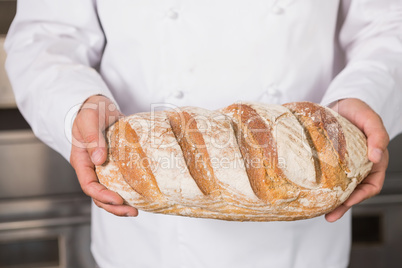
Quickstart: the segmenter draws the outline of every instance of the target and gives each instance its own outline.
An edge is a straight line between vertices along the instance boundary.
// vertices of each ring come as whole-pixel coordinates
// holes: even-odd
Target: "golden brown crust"
[[[316,153],[314,156],[316,158],[315,162],[318,166],[319,182],[324,188],[332,188],[339,186],[344,190],[345,190],[349,182],[346,175],[346,144],[341,125],[340,125],[335,117],[328,111],[316,104],[309,102],[300,102],[296,103],[286,104],[283,105],[293,112],[304,128],[308,140]]]
[[[347,151],[346,140],[341,125],[333,114],[325,108],[317,104],[310,102],[294,102],[292,103],[282,104],[289,109],[297,116],[303,116],[305,120],[305,129],[307,126],[311,126],[314,128],[322,129],[326,137],[336,151],[339,158],[340,163],[345,170],[347,170],[347,161],[346,161],[348,153]]]
[[[117,143],[116,146],[111,148],[111,153],[113,161],[117,164],[126,182],[138,193],[145,198],[153,201],[158,199],[163,200],[163,196],[159,189],[150,166],[149,160],[140,146],[138,137],[136,133],[127,122],[120,120],[115,126],[111,139]]]
[[[196,120],[186,111],[167,112],[172,129],[181,148],[189,171],[195,181],[202,192],[206,195],[219,195],[219,190],[209,156],[208,152],[206,149],[205,142],[202,135],[198,129]]]
[[[245,162],[246,168],[250,181],[252,187],[256,195],[261,199],[268,202],[273,203],[279,200],[296,198],[299,193],[299,187],[287,180],[279,166],[278,161],[277,147],[272,134],[272,130],[271,126],[267,125],[258,113],[254,109],[247,105],[243,104],[233,104],[222,110],[232,117],[239,146]]]
[[[121,119],[108,130],[107,137],[110,147],[107,163],[95,168],[101,183],[120,194],[129,205],[151,212],[194,217],[241,221],[285,221],[311,218],[331,211],[346,199],[355,187],[368,173],[371,166],[367,158],[366,149],[357,148],[367,145],[363,135],[354,127],[348,127],[352,123],[342,120],[342,125],[347,131],[345,136],[337,117],[327,109],[311,103],[304,102],[284,105],[289,109],[269,107],[264,111],[256,106],[244,104],[236,104],[226,107],[219,112],[187,107],[175,112],[160,112],[157,119],[145,114]],[[278,162],[278,148],[282,148],[281,156],[285,156],[294,147],[282,145],[287,141],[297,142],[290,130],[278,140],[273,138],[273,133],[283,110],[285,116],[297,116],[286,126],[294,129],[303,128],[309,142],[302,143],[313,148],[315,161],[310,160],[311,172],[317,181],[313,187],[305,188],[300,185],[300,181],[286,177]],[[150,165],[157,163],[159,159],[150,159],[150,153],[154,156],[163,156],[172,151],[175,156],[186,162],[184,173],[176,169],[175,173],[151,169]],[[212,138],[221,137],[216,133],[236,133],[235,142],[227,148],[214,148]],[[212,159],[221,161],[228,157],[234,161],[238,153],[241,164],[236,171],[233,166],[223,173],[224,169],[212,165]],[[147,143],[141,142],[137,130],[141,135],[148,132],[153,136],[158,137],[157,148],[153,148]],[[201,113],[211,128],[204,129],[201,121],[196,120]],[[139,121],[146,122],[144,129],[134,128],[133,122]],[[271,118],[266,111],[279,114],[276,118]],[[351,151],[353,157],[348,157],[348,147]],[[174,147],[164,148],[173,142]],[[298,168],[291,164],[288,168]],[[236,150],[228,148],[234,145]],[[356,174],[349,178],[347,174]]]

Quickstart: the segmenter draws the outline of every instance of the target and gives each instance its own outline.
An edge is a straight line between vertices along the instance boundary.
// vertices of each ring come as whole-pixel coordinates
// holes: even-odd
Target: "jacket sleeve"
[[[358,98],[364,101],[369,105],[380,115],[391,138],[395,136],[402,131],[402,9],[402,0],[347,0],[342,2],[341,10],[344,14],[345,19],[340,30],[339,41],[346,57],[346,66],[333,81],[324,96],[322,103],[327,104],[345,98]]]
[[[114,101],[113,97],[96,69],[100,62],[105,42],[105,38],[97,17],[95,1],[91,0],[65,0],[61,1],[47,0],[19,0],[17,4],[17,13],[6,38],[5,47],[7,54],[6,68],[14,91],[17,104],[21,112],[32,128],[37,137],[68,159],[71,151],[71,126],[76,113],[83,102],[92,95],[101,94],[106,96]]]

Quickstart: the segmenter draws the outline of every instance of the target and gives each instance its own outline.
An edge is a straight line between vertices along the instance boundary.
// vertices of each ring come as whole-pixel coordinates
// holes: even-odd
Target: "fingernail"
[[[97,150],[92,154],[91,158],[92,162],[96,165],[97,164],[102,164],[100,163],[103,155],[103,151],[99,149]]]
[[[136,217],[138,214],[137,213],[129,212],[125,215],[129,217]]]
[[[381,149],[376,148],[372,150],[371,155],[371,160],[376,163],[380,162],[381,158],[382,158],[383,152]]]

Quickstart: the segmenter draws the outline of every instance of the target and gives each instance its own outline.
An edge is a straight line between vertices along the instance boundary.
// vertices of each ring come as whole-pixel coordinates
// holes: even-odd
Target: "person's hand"
[[[389,137],[387,132],[379,115],[374,112],[367,104],[360,100],[356,99],[344,99],[339,101],[331,108],[350,121],[358,127],[367,136],[368,150],[368,157],[374,164],[370,173],[356,188],[345,202],[340,206],[325,216],[327,221],[333,222],[341,218],[352,206],[357,204],[380,193],[384,182],[386,169],[387,169],[389,158],[387,147],[389,142]]]
[[[134,208],[123,204],[123,199],[116,193],[107,189],[107,188],[100,184],[95,172],[95,165],[100,165],[105,162],[107,155],[107,151],[105,139],[103,133],[106,127],[115,122],[122,114],[117,110],[115,105],[107,98],[103,96],[92,96],[83,104],[74,121],[72,129],[73,141],[72,149],[70,158],[70,162],[76,172],[79,182],[84,193],[91,197],[96,205],[104,209],[109,212],[119,216],[138,216],[138,211]]]

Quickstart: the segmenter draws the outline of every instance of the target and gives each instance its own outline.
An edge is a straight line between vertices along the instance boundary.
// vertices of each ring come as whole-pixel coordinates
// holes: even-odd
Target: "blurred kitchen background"
[[[90,198],[83,194],[80,187],[74,171],[67,161],[36,138],[31,131],[29,126],[17,109],[12,91],[4,69],[4,62],[6,57],[3,47],[5,36],[16,11],[16,0],[0,0],[0,268],[30,268],[39,267],[90,268],[95,267],[94,261],[90,252]]]
[[[4,69],[5,53],[3,49],[4,38],[16,11],[16,0],[0,0],[0,268],[62,267],[75,268],[95,267],[90,251],[90,199],[82,193],[74,172],[67,161],[36,138],[27,123],[17,109],[12,91]],[[353,244],[350,268],[383,268],[402,267],[402,134],[392,141],[389,147],[391,159],[384,187],[381,194],[355,207],[353,211]]]

